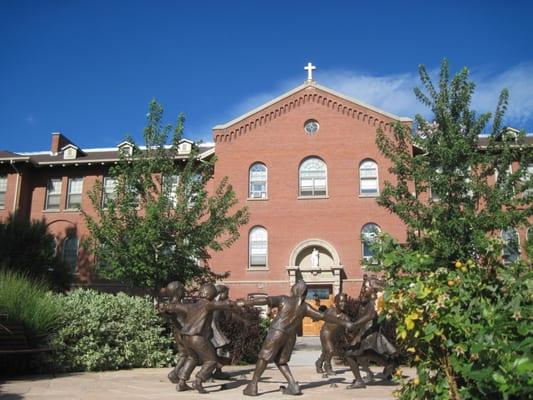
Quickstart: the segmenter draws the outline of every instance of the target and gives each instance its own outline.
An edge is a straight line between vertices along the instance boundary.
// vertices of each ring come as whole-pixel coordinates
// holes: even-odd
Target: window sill
[[[81,209],[65,209],[62,211],[66,212],[71,213],[77,212],[81,212]]]
[[[377,194],[359,194],[358,197],[361,198],[376,198],[380,196],[378,192]]]
[[[300,200],[305,200],[322,199],[329,199],[329,195],[325,195],[321,196],[297,196],[297,199]]]
[[[57,209],[58,210],[52,209],[45,209],[41,212],[46,213],[58,213],[62,211],[63,210]]]
[[[251,197],[247,198],[247,201],[268,201],[269,199],[268,197],[262,198],[249,198]]]
[[[251,267],[249,266],[246,268],[248,272],[262,271],[268,271],[270,270],[269,267]]]

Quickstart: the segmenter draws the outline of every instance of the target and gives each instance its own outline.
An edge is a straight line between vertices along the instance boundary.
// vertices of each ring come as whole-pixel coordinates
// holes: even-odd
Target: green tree
[[[367,266],[383,273],[388,285],[385,294],[385,317],[396,321],[398,338],[411,355],[419,376],[403,384],[398,396],[405,399],[522,398],[532,394],[531,375],[533,371],[532,342],[529,336],[532,329],[532,279],[531,258],[513,260],[502,256],[505,246],[502,240],[502,232],[512,228],[526,227],[533,212],[532,197],[527,194],[532,185],[526,170],[533,160],[523,134],[501,128],[508,100],[508,90],[502,90],[494,118],[490,113],[478,115],[470,107],[475,86],[466,68],[450,79],[447,60],[442,63],[438,85],[434,85],[425,68],[421,65],[419,73],[424,90],[416,88],[415,93],[418,99],[432,110],[433,118],[430,122],[421,116],[416,117],[416,133],[398,123],[392,135],[378,129],[376,141],[379,149],[392,163],[390,171],[396,178],[394,182],[386,182],[378,203],[398,216],[407,225],[407,241],[401,245],[385,234],[375,246],[374,264]],[[512,161],[518,161],[518,168],[508,173]],[[488,132],[488,136],[481,141],[480,136]]]
[[[139,148],[131,138],[127,139],[134,145],[131,155],[124,152],[116,166],[110,168],[109,175],[114,181],[114,191],[102,199],[103,182],[97,182],[89,194],[96,216],[83,212],[90,234],[89,245],[98,259],[98,273],[106,278],[119,280],[131,286],[156,290],[172,280],[177,280],[187,283],[194,279],[213,279],[217,277],[209,269],[209,251],[219,251],[231,245],[239,237],[238,228],[248,221],[247,208],[236,208],[237,202],[234,190],[225,177],[210,193],[206,185],[213,177],[216,157],[200,158],[198,146],[194,143],[188,156],[179,155],[178,146],[182,137],[184,117],[180,114],[175,127],[162,124],[163,109],[155,100],[150,103],[144,135],[145,146]]]
[[[0,222],[0,263],[0,267],[23,274],[34,280],[43,280],[56,290],[63,290],[69,287],[72,279],[71,273],[55,255],[56,242],[48,230],[45,220],[30,220],[18,214],[10,214],[6,220]]]

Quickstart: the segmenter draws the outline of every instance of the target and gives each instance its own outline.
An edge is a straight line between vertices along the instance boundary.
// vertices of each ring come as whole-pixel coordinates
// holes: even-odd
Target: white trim
[[[93,148],[83,149],[83,153],[98,152],[104,152],[108,151],[110,152],[117,151],[118,147],[111,147]],[[17,156],[20,155],[32,156],[30,155],[55,155],[50,151],[36,151],[32,152],[11,152]],[[216,143],[212,142],[203,142],[197,145],[201,148],[206,147],[214,147]],[[146,150],[146,146],[142,145],[137,147],[141,150]],[[172,145],[164,145],[164,149],[168,149],[172,147]],[[5,159],[13,159],[16,157],[4,157],[0,159],[0,160]],[[184,141],[195,143],[188,139],[183,139],[179,142]],[[127,141],[121,142],[123,143]]]
[[[74,148],[75,150],[79,150],[81,149],[77,146],[71,143],[70,143],[66,145],[61,148],[60,150],[63,151],[68,148]]]
[[[289,259],[289,266],[296,266],[296,261],[298,256],[304,249],[312,247],[321,247],[327,250],[331,255],[333,260],[333,264],[340,266],[341,264],[339,255],[334,246],[328,242],[324,240],[316,238],[312,238],[303,241],[296,245],[291,252]]]
[[[407,117],[401,117],[365,103],[361,101],[335,91],[312,81],[313,82],[307,82],[295,88],[252,110],[228,122],[214,126],[212,129],[217,130],[225,129],[247,118],[296,93],[308,87],[314,87],[332,95],[336,96],[350,102],[395,120],[403,122],[412,122],[413,120]]]

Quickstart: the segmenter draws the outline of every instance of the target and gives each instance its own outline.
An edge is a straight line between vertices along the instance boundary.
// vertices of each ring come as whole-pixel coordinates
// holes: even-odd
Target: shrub
[[[244,307],[240,314],[240,318],[231,317],[221,320],[220,327],[226,336],[231,339],[230,350],[232,357],[231,363],[236,364],[255,363],[257,360],[257,356],[264,340],[270,324],[270,320],[261,318],[259,310],[252,307]],[[247,323],[243,323],[241,319],[248,321]]]
[[[65,371],[94,371],[141,367],[159,367],[170,365],[174,357],[172,347],[173,337],[164,327],[164,322],[156,312],[150,298],[134,297],[121,293],[116,295],[101,293],[91,290],[78,289],[67,295],[58,296],[63,310],[60,329],[54,343],[58,350],[58,369]]]
[[[48,291],[46,284],[39,280],[31,280],[26,274],[5,270],[0,270],[0,312],[8,315],[6,319],[22,323],[30,336],[37,337],[49,334],[56,330],[61,313],[60,307],[56,297]]]
[[[502,126],[509,93],[503,89],[494,115],[477,113],[470,108],[475,86],[464,69],[450,79],[448,64],[443,61],[438,84],[434,84],[425,68],[419,68],[424,90],[416,88],[417,97],[434,112],[431,122],[417,115],[417,130],[415,134],[399,123],[391,133],[378,129],[376,139],[380,152],[393,163],[389,170],[395,179],[385,183],[377,202],[402,220],[407,226],[407,239],[401,246],[386,234],[373,244],[374,257],[368,268],[381,271],[386,282],[383,311],[397,324],[396,333],[400,342],[411,355],[419,376],[404,382],[397,394],[402,399],[523,399],[532,397],[533,352],[532,329],[532,261],[515,260],[519,257],[518,240],[510,232],[527,227],[533,212],[533,197],[527,195],[533,183],[527,174],[527,166],[533,162],[533,152],[525,146],[524,133],[514,134]],[[488,133],[486,146],[480,147],[480,134]]]

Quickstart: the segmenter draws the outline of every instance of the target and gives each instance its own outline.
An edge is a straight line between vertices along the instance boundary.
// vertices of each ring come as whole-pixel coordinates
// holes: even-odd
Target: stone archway
[[[341,289],[341,272],[343,268],[339,255],[335,248],[329,243],[320,239],[308,239],[298,244],[291,253],[289,260],[289,264],[286,268],[288,273],[291,286],[299,279],[303,279],[307,284],[314,285],[331,285],[333,290],[334,295],[339,293]],[[313,261],[313,252],[315,252],[315,258]]]

